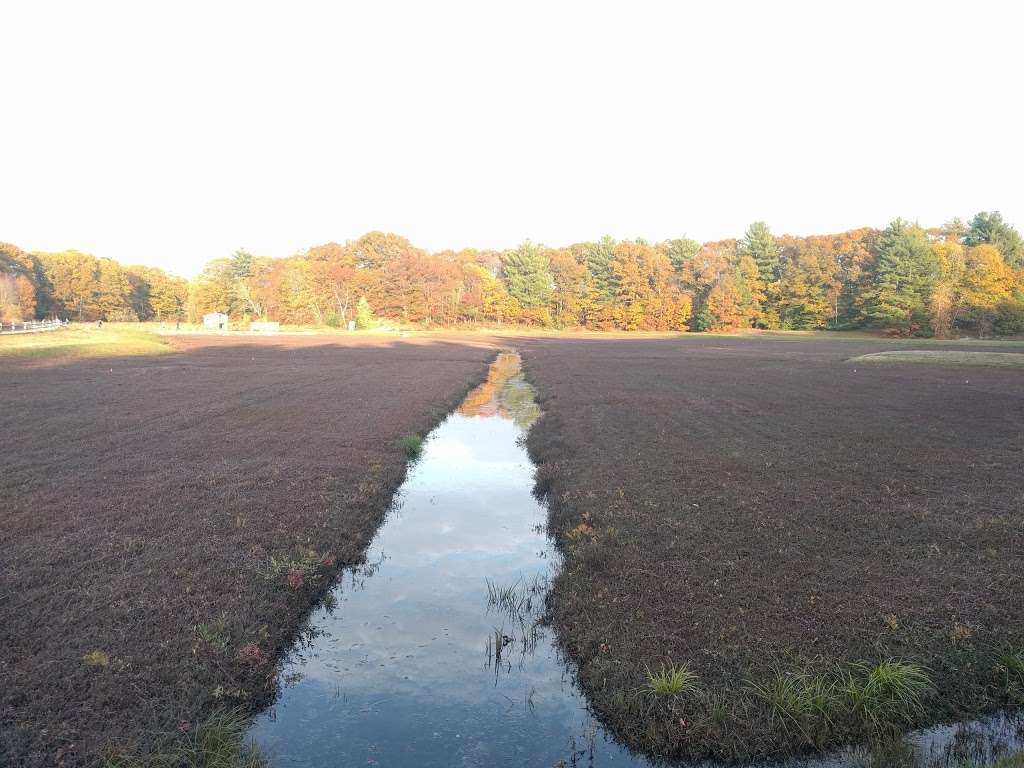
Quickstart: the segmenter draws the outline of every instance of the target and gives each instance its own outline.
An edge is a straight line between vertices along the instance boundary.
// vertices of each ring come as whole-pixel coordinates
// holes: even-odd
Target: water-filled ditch
[[[276,703],[255,721],[251,734],[279,766],[540,766],[571,765],[636,766],[648,763],[608,738],[592,717],[555,642],[553,630],[539,623],[547,584],[557,568],[557,554],[545,531],[546,508],[532,494],[534,468],[523,443],[528,428],[541,415],[531,387],[521,378],[518,356],[505,352],[492,366],[488,381],[469,394],[459,409],[430,433],[369,550],[366,565],[348,571],[333,591],[335,607],[315,610],[306,642],[295,649],[281,671],[282,691]]]

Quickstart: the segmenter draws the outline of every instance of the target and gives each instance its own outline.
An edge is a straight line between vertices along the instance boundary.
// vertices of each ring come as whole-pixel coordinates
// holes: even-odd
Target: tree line
[[[75,320],[141,321],[185,317],[190,281],[171,275],[160,269],[142,266],[123,266],[112,259],[100,258],[73,250],[51,253],[39,252],[27,253],[9,243],[0,243],[0,319],[7,322],[52,317]]]
[[[371,313],[391,321],[436,326],[515,323],[549,327],[630,330],[724,331],[740,329],[882,328],[903,334],[946,336],[965,331],[983,335],[1024,333],[1024,239],[996,212],[982,212],[966,223],[958,219],[931,230],[898,218],[883,230],[864,228],[833,235],[776,236],[765,222],[754,222],[739,239],[700,243],[685,237],[652,244],[641,239],[617,241],[609,237],[555,249],[527,241],[513,249],[426,252],[396,234],[373,232],[343,244],[326,243],[285,258],[257,257],[244,250],[209,262],[200,276],[189,281],[151,267],[129,266],[78,252],[30,253],[0,243],[0,316],[7,320],[55,315],[76,320],[149,320],[197,322],[206,312],[224,312],[237,321],[266,318],[286,323],[344,326],[352,319],[365,326]]]

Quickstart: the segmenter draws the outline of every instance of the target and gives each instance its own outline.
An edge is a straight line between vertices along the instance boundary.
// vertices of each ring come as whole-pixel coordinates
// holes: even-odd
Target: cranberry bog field
[[[550,500],[550,528],[566,558],[549,598],[549,613],[595,707],[614,732],[636,748],[665,755],[743,758],[800,752],[1019,703],[1024,681],[1024,580],[1020,563],[1024,532],[1024,369],[965,365],[961,354],[942,364],[857,362],[861,355],[918,346],[954,352],[961,347],[859,339],[691,336],[675,340],[520,340],[526,375],[536,387],[545,417],[530,431],[529,448],[538,466],[538,487]],[[1018,344],[984,350],[1021,352]]]
[[[280,691],[283,658],[307,641],[305,619],[331,611],[340,575],[360,564],[425,436],[483,379],[499,348],[516,349],[543,413],[526,434],[536,496],[545,502],[556,567],[541,620],[605,728],[640,755],[604,749],[622,764],[644,764],[644,757],[747,759],[805,754],[851,743],[880,742],[909,729],[1015,707],[1024,701],[1024,594],[1019,558],[1024,542],[1024,370],[1015,363],[1021,344],[940,344],[839,336],[447,335],[176,336],[164,341],[128,330],[131,345],[84,330],[0,359],[0,523],[0,764],[33,766],[263,765],[261,756],[238,751],[249,723]],[[418,482],[451,456],[429,442]],[[435,474],[458,492],[459,471],[445,463]],[[545,711],[528,691],[521,716]],[[505,645],[500,631],[480,655]]]
[[[360,559],[406,469],[402,438],[427,432],[484,376],[496,350],[484,341],[372,337],[210,338],[179,337],[153,356],[150,341],[140,356],[75,355],[0,357],[0,494],[3,532],[0,565],[0,766],[94,765],[118,755],[144,755],[192,737],[211,713],[252,712],[273,693],[275,663],[342,566]]]

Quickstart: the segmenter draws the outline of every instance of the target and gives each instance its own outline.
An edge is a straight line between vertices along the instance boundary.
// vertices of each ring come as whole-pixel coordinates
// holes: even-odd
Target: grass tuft
[[[1000,657],[1000,664],[1006,672],[1008,679],[1020,682],[1024,682],[1024,652],[1011,650],[1003,653]]]
[[[225,614],[221,614],[219,618],[213,621],[194,625],[193,629],[199,639],[209,646],[219,651],[224,651],[228,646],[230,642],[230,633]]]
[[[931,681],[926,672],[918,665],[900,660],[886,660],[874,666],[864,663],[854,665],[851,671],[846,674],[840,688],[852,715],[859,724],[873,731],[893,730],[902,725],[911,723],[924,714],[924,698],[932,689]]]
[[[254,744],[246,743],[245,739],[250,720],[241,710],[229,709],[213,713],[207,720],[193,728],[187,723],[180,724],[178,737],[168,741],[168,745],[162,749],[145,755],[120,755],[106,759],[103,768],[268,768],[269,764],[265,756]]]
[[[409,459],[416,459],[422,454],[423,448],[423,438],[416,434],[410,433],[399,439],[399,446]]]
[[[679,666],[671,665],[662,667],[656,673],[647,668],[648,689],[658,697],[673,697],[697,691],[699,678],[696,673],[692,672],[687,664]]]
[[[106,668],[110,666],[111,660],[109,654],[100,650],[94,650],[82,656],[82,660],[85,665],[96,668]]]
[[[773,727],[790,737],[799,737],[810,743],[816,743],[831,732],[840,707],[837,681],[827,676],[791,673],[775,670],[771,678],[764,684],[751,683],[749,687],[757,698],[761,699],[768,708],[769,720]]]
[[[1010,648],[999,654],[996,669],[1002,675],[1002,687],[1011,704],[1021,703],[1024,686],[1024,652]]]

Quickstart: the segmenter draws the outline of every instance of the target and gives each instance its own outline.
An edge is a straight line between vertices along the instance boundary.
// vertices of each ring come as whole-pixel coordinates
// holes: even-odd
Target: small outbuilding
[[[209,330],[228,330],[229,324],[229,319],[227,314],[216,312],[203,315],[203,328]]]

